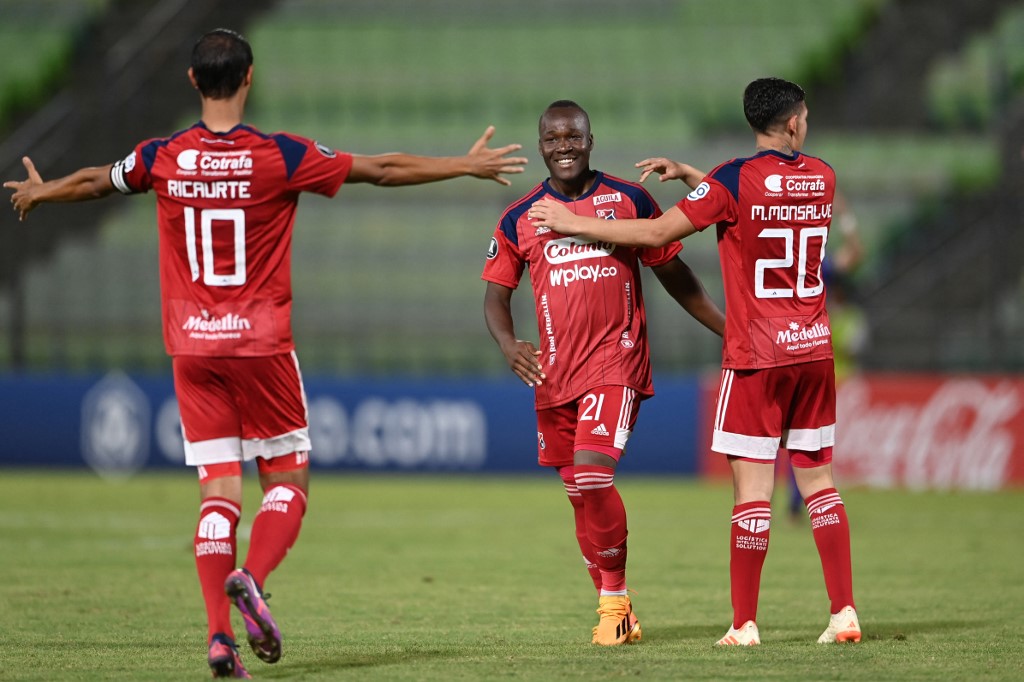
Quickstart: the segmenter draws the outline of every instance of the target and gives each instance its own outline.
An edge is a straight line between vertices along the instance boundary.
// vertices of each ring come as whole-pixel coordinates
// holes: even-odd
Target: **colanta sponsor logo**
[[[609,255],[615,250],[616,246],[609,242],[602,242],[585,240],[575,237],[565,237],[549,241],[544,247],[545,260],[554,265],[594,258],[601,258]]]

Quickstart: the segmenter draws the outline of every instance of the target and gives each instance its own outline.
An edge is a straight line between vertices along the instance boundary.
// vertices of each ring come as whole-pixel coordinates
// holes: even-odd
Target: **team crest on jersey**
[[[314,140],[314,147],[324,156],[328,158],[332,158],[336,157],[337,153],[336,151]]]
[[[596,217],[606,220],[616,220],[615,209],[595,209]]]
[[[491,260],[495,258],[498,254],[499,246],[496,237],[492,237],[489,244],[487,249],[486,256],[487,260]]]

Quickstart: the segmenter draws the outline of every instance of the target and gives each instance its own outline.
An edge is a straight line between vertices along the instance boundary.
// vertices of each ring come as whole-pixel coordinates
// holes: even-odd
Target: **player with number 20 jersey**
[[[821,270],[829,227],[836,178],[831,167],[820,159],[803,154],[789,155],[769,149],[749,158],[732,160],[712,170],[694,190],[676,205],[696,227],[717,225],[720,259],[728,309],[722,367],[728,369],[759,369],[832,358],[832,348]]]

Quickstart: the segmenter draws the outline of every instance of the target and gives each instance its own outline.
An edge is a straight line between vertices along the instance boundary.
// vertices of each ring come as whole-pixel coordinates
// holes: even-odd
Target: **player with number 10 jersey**
[[[307,191],[333,197],[345,180],[352,166],[352,155],[331,150],[308,139],[284,133],[268,135],[241,124],[225,133],[213,133],[201,122],[170,137],[145,141],[111,169],[111,182],[124,194],[154,190],[157,196],[163,328],[166,348],[169,355],[228,356],[263,356],[292,352],[290,259],[292,233],[299,192]]]

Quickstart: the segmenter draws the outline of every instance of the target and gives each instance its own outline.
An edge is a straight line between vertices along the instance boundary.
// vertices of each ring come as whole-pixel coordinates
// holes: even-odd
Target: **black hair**
[[[580,112],[586,121],[587,128],[590,129],[590,119],[587,113],[579,104],[572,100],[564,99],[553,101],[544,111],[538,122],[538,129],[540,130],[544,119],[552,110],[559,109],[574,109]]]
[[[191,57],[191,68],[199,91],[205,97],[213,99],[225,99],[234,95],[241,85],[253,61],[252,48],[242,35],[229,29],[218,28],[205,34],[194,45]]]
[[[743,97],[744,114],[749,125],[756,133],[767,133],[771,127],[783,124],[792,116],[798,113],[801,105],[805,100],[805,93],[799,85],[780,78],[770,77],[754,80],[746,87]]]

